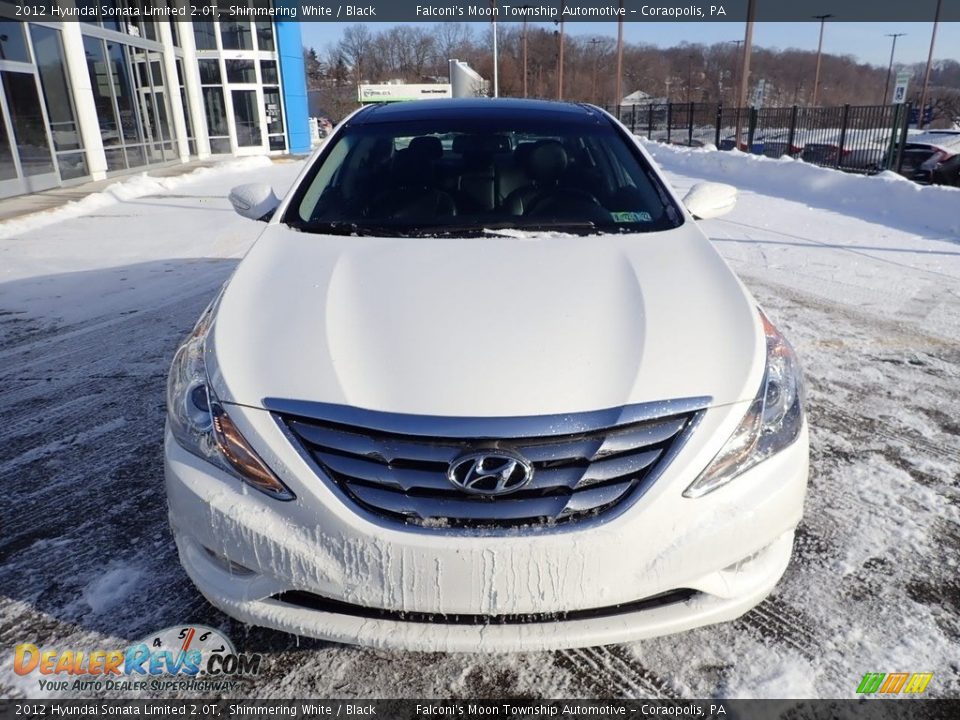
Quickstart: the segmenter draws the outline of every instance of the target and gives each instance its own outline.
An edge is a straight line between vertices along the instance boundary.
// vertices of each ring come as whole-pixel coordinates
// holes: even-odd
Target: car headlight
[[[204,360],[204,345],[212,322],[216,301],[203,314],[191,333],[177,351],[170,370],[167,387],[168,425],[175,439],[184,449],[217,466],[251,486],[278,500],[292,500],[295,496],[273,473],[259,457],[242,435],[209,385]]]
[[[766,368],[758,394],[749,407],[743,419],[728,441],[707,467],[682,495],[689,498],[700,497],[726,484],[737,476],[794,442],[800,433],[803,420],[803,381],[799,361],[791,345],[770,322],[761,311],[760,316],[766,340]]]

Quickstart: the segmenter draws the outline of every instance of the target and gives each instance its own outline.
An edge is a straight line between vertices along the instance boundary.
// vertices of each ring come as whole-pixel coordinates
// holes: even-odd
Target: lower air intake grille
[[[561,523],[599,514],[616,506],[642,487],[706,403],[703,398],[642,406],[631,406],[579,415],[524,418],[429,418],[388,414],[325,406],[339,421],[279,412],[276,416],[322,471],[356,504],[376,514],[420,526],[489,528]],[[515,491],[495,496],[470,494],[447,479],[450,465],[467,454],[499,451],[522,458],[532,469],[532,478]]]

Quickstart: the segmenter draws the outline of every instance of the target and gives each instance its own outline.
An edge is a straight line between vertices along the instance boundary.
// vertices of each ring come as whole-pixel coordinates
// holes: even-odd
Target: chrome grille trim
[[[711,399],[692,398],[675,401],[629,406],[576,415],[499,418],[449,418],[391,414],[346,407],[272,400],[266,402],[290,439],[312,462],[321,475],[333,483],[352,503],[376,515],[409,524],[431,527],[502,528],[520,525],[553,525],[603,514],[648,486]],[[527,459],[534,467],[533,480],[519,491],[499,497],[479,497],[466,494],[449,483],[446,474],[451,461],[466,453],[493,449],[510,450]]]

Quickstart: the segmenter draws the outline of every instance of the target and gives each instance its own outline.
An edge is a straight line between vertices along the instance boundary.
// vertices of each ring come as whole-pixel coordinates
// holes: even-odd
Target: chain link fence
[[[660,104],[609,106],[605,108],[635,133],[656,141],[695,147],[715,147],[720,150],[739,150],[774,158],[789,156],[809,163],[855,173],[872,174],[886,170],[900,171],[911,109],[910,105],[760,108],[736,108],[706,103],[670,103]]]

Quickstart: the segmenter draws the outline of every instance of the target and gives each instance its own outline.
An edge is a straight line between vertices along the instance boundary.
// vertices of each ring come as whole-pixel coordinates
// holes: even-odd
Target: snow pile
[[[762,194],[778,196],[888,225],[907,226],[930,233],[960,236],[960,189],[938,186],[920,186],[892,172],[885,172],[875,176],[864,176],[842,172],[809,164],[787,157],[776,159],[733,151],[722,152],[666,145],[641,138],[642,143],[664,169],[687,176],[727,183]]]
[[[211,167],[200,168],[182,175],[167,177],[152,177],[146,172],[125,178],[79,200],[51,210],[34,213],[0,223],[0,240],[69,219],[89,214],[121,202],[146,196],[166,193],[184,184],[221,175],[239,173],[272,166],[272,162],[267,156],[254,156],[226,161]]]

